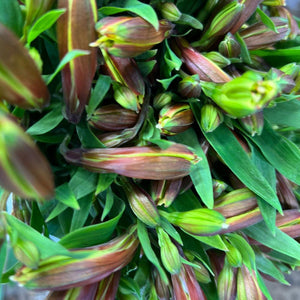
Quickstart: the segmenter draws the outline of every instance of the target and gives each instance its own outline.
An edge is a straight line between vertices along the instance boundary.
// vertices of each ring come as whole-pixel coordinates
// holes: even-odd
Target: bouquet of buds
[[[222,300],[273,299],[264,280],[273,280],[288,285],[284,275],[300,267],[300,40],[299,19],[291,14],[283,0],[151,0],[147,1],[79,0],[5,0],[0,3],[0,253],[1,285],[14,282],[28,289],[49,291],[48,300],[60,299],[87,300],[101,299],[180,300]]]

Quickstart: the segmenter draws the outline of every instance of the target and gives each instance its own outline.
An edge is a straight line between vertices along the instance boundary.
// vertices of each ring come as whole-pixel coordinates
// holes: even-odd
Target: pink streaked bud
[[[288,34],[289,39],[295,39],[300,33],[299,26],[293,15],[287,8],[282,6],[279,6],[274,9],[276,9],[279,16],[280,17],[288,20],[289,30],[290,28],[289,36]],[[282,1],[284,0],[280,0]]]
[[[97,8],[95,0],[58,0],[58,8],[65,8],[66,12],[61,16],[57,22],[57,35],[60,60],[70,51],[75,49],[86,50],[90,52],[89,55],[80,56],[69,62],[62,70],[62,81],[64,97],[66,105],[66,116],[69,121],[73,123],[78,123],[82,113],[89,100],[90,91],[92,82],[96,69],[97,62],[96,57],[96,49],[90,47],[89,44],[96,39],[96,35],[95,26],[97,18]]]
[[[234,268],[225,260],[224,266],[218,276],[217,281],[217,285],[218,295],[220,300],[235,300],[236,298],[236,269]]]
[[[300,213],[298,209],[293,209],[289,210],[285,210],[283,211],[284,215],[279,215],[279,213],[276,217],[276,225],[279,229],[293,238],[297,238],[300,237]]]
[[[161,149],[155,146],[128,147],[120,148],[78,149],[70,150],[64,149],[63,154],[65,158],[69,163],[73,163],[81,166],[89,170],[100,173],[115,173],[129,177],[145,179],[161,180],[181,178],[189,174],[191,166],[199,161],[199,159],[196,154],[191,151],[189,147],[176,143],[172,143],[168,149]]]

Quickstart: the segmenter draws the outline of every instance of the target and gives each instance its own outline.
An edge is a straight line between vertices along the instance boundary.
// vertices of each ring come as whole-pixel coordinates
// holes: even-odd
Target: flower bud
[[[236,277],[235,273],[236,273],[235,269],[233,269],[229,263],[225,261],[225,263],[221,271],[218,276],[217,281],[217,285],[218,295],[220,300],[231,300],[235,299],[236,293]]]
[[[287,20],[288,22],[289,31],[288,38],[292,40],[292,39],[296,39],[300,32],[298,23],[292,13],[285,7],[281,6],[278,6],[275,8],[279,17]]]
[[[153,271],[153,275],[155,282],[155,288],[156,294],[159,300],[169,300],[170,298],[170,286],[169,282],[167,283],[164,282],[160,276],[157,270],[154,269]]]
[[[287,64],[280,68],[280,71],[284,72],[285,74],[290,76],[294,79],[296,79],[297,75],[300,73],[300,65],[296,63],[290,63],[288,64]]]
[[[97,137],[107,148],[111,148],[116,147],[125,143],[132,139],[134,136],[134,131],[130,129],[132,128],[129,128],[119,131],[110,132],[101,134],[98,134]]]
[[[95,128],[106,131],[115,131],[120,130],[134,126],[137,120],[138,116],[134,111],[122,108],[120,106],[113,104],[108,104],[110,105],[103,106],[94,111],[89,120],[89,124]]]
[[[4,26],[0,23],[0,44],[2,45],[0,48],[0,63],[1,67],[0,72],[0,99],[24,109],[41,109],[49,103],[50,96],[48,90],[34,61],[27,50],[19,41],[17,37]]]
[[[220,180],[213,179],[213,190],[214,198],[217,198],[218,197],[227,189],[228,185],[224,182]]]
[[[21,197],[26,198],[41,199],[52,196],[54,192],[54,184],[52,172],[48,162],[39,150],[33,141],[14,120],[13,118],[0,112],[0,185],[9,191]]]
[[[242,265],[243,259],[242,261],[242,256],[239,250],[231,244],[229,242],[225,241],[224,241],[228,250],[227,252],[226,250],[226,259],[230,266],[235,267],[239,267]]]
[[[131,57],[136,56],[150,49],[155,45],[161,43],[170,33],[173,27],[171,23],[165,20],[160,20],[158,31],[152,25],[140,17],[129,17],[121,16],[119,17],[106,17],[100,20],[96,25],[96,29],[99,34],[99,39],[90,45],[94,46],[98,46],[107,50],[111,55],[122,57]]]
[[[231,64],[231,61],[218,52],[212,51],[211,52],[205,53],[204,56],[213,62],[221,68],[225,68],[227,66]]]
[[[165,106],[169,105],[171,103],[172,99],[172,93],[170,92],[163,92],[165,93],[160,93],[155,96],[153,100],[153,105],[155,109],[161,109]]]
[[[201,92],[201,87],[198,73],[194,75],[184,77],[179,83],[178,86],[178,91],[181,96],[187,98],[197,98],[200,96]]]
[[[181,266],[181,257],[177,248],[171,240],[168,234],[160,227],[157,228],[158,242],[160,247],[161,259],[163,264],[167,271],[171,274],[177,274],[180,272]]]
[[[151,196],[135,184],[123,177],[121,179],[123,189],[124,189],[130,206],[135,215],[139,218],[142,222],[151,227],[155,227],[159,225],[160,221],[160,216],[154,202],[151,198]]]
[[[215,130],[223,121],[224,119],[223,114],[213,105],[209,104],[205,104],[201,109],[201,115],[200,124],[202,129],[206,132],[211,132]]]
[[[283,213],[285,214],[281,215],[277,214],[276,219],[276,226],[283,232],[295,239],[300,237],[300,214],[298,209],[291,209],[289,210],[284,210]]]
[[[198,268],[194,268],[195,275],[198,282],[206,284],[210,283],[211,281],[210,275],[208,271],[202,263],[198,261],[193,261],[193,264],[195,264],[199,267]]]
[[[194,120],[193,114],[191,109],[189,105],[185,103],[176,103],[178,104],[169,105],[161,109],[159,116],[158,127],[163,134],[168,135],[174,135],[182,132],[189,128],[193,124]]]
[[[113,85],[114,91],[114,97],[115,99],[123,108],[131,110],[137,113],[140,109],[140,97],[139,97],[132,91],[127,87],[116,83]]]
[[[162,3],[160,7],[160,11],[161,13],[163,18],[167,19],[168,21],[175,22],[179,20],[181,16],[181,13],[175,4],[171,2],[164,2],[166,3]]]
[[[239,118],[239,122],[245,130],[253,136],[256,135],[261,135],[264,125],[264,119],[263,112],[261,111],[240,119]]]
[[[166,149],[161,149],[155,146],[128,147],[120,148],[73,149],[75,150],[62,149],[62,153],[67,161],[84,167],[92,171],[102,173],[115,173],[129,177],[145,179],[160,180],[181,178],[189,174],[191,166],[198,162],[199,158],[187,147],[180,144],[173,143]]]
[[[286,5],[286,1],[284,0],[266,0],[262,1],[262,4],[268,6],[284,6]]]
[[[237,57],[239,56],[241,51],[241,47],[240,44],[239,44],[231,33],[228,33],[225,37],[223,41],[219,44],[219,52],[226,57],[231,58]]]
[[[201,209],[196,209],[188,211],[180,212],[172,212],[168,213],[160,210],[159,213],[164,217],[171,223],[181,228],[191,234],[198,235],[212,235],[216,234],[223,229],[227,228],[229,226],[224,222],[226,221],[223,215],[216,211],[211,209],[199,208]]]

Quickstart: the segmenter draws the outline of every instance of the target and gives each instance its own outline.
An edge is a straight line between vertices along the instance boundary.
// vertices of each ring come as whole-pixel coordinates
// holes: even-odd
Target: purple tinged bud
[[[264,125],[264,119],[263,112],[261,111],[259,112],[258,112],[249,116],[239,119],[239,122],[245,130],[253,136],[257,135],[261,135]]]
[[[213,190],[214,198],[217,198],[218,197],[227,189],[228,185],[224,182],[220,180],[214,179],[213,180]]]
[[[181,13],[175,4],[171,2],[165,2],[160,5],[160,11],[162,15],[162,17],[168,20],[169,21],[174,22],[178,21],[181,17],[182,14]]]
[[[226,57],[231,58],[237,57],[239,56],[241,51],[241,47],[240,44],[239,44],[231,33],[228,33],[225,37],[223,41],[219,44],[219,52]]]
[[[235,300],[236,298],[236,270],[225,260],[224,266],[218,276],[217,281],[217,285],[218,295],[220,300]]]
[[[179,83],[178,86],[178,91],[181,96],[187,98],[197,98],[200,96],[201,92],[201,87],[198,73],[194,75],[184,77]]]

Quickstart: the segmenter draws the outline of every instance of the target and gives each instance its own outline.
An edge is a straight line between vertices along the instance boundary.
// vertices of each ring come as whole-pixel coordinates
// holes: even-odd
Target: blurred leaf
[[[47,218],[46,221],[47,222],[51,221],[53,219],[59,215],[65,210],[69,207],[68,206],[60,202],[58,202],[54,209],[51,212]]]
[[[265,25],[270,29],[275,32],[278,33],[278,31],[275,24],[274,23],[270,17],[262,10],[258,7],[257,7],[256,11],[259,15],[261,19],[261,20],[264,24]]]
[[[7,258],[7,243],[6,241],[2,241],[0,247],[0,283],[2,283],[4,269]],[[0,287],[0,299],[4,299],[3,294],[3,284],[1,284]]]
[[[110,15],[128,11],[133,13],[141,17],[147,21],[154,26],[157,31],[159,27],[159,24],[157,16],[155,10],[149,5],[136,0],[127,0],[123,1],[118,1],[114,3],[111,3],[119,7],[112,6],[100,7],[99,12],[106,15]]]
[[[87,247],[97,245],[108,241],[116,227],[123,213],[125,208],[124,203],[119,208],[118,214],[111,219],[105,222],[80,228],[71,232],[63,237],[59,242],[62,245],[67,248],[76,248]]]
[[[259,287],[265,296],[266,296],[267,300],[273,300],[272,296],[270,294],[262,277],[259,272],[255,268],[255,272],[257,279],[257,280]]]
[[[129,277],[125,278],[124,277],[120,279],[119,287],[118,288],[121,293],[125,295],[137,295],[138,299],[143,299],[139,297],[141,297],[141,293],[140,289],[138,285],[133,279]]]
[[[55,197],[57,200],[65,205],[70,207],[76,210],[80,209],[79,205],[73,192],[68,183],[64,183],[56,188],[55,191]]]
[[[109,213],[114,203],[114,195],[110,186],[109,186],[106,191],[106,195],[105,204],[101,218],[101,221],[105,220],[104,219]]]
[[[30,220],[30,226],[41,233],[42,234],[47,237],[49,237],[49,234],[48,229],[40,210],[38,205],[37,202],[33,202],[32,205]]]
[[[35,22],[31,28],[28,33],[27,41],[28,45],[30,45],[32,41],[36,39],[40,34],[51,27],[64,12],[65,14],[66,9],[55,9],[48,12],[43,15]]]

